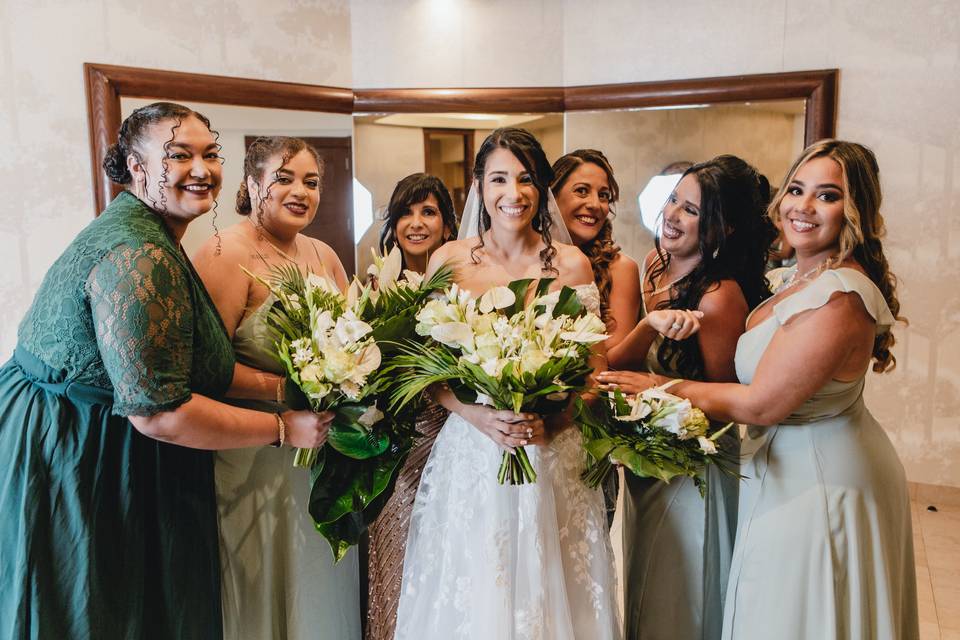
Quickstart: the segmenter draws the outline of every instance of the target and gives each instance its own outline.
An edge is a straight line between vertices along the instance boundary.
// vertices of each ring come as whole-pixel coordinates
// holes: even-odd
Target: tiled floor
[[[960,502],[945,496],[925,495],[922,487],[913,500],[913,527],[917,574],[921,640],[960,640]],[[937,511],[930,510],[932,505]]]

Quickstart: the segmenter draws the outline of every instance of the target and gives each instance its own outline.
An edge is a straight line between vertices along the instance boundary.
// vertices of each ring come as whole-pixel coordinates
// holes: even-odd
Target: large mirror
[[[467,194],[475,151],[489,131],[502,126],[523,126],[539,137],[551,162],[567,151],[585,147],[601,149],[610,159],[621,187],[614,236],[627,254],[639,259],[651,246],[659,206],[670,187],[670,172],[721,153],[733,153],[756,165],[776,186],[797,153],[810,141],[834,135],[837,74],[835,70],[568,88],[356,90],[91,64],[85,64],[96,211],[100,212],[117,192],[99,167],[123,117],[140,105],[160,99],[182,102],[210,116],[223,144],[225,181],[217,212],[217,225],[222,229],[241,220],[233,208],[246,146],[257,135],[281,134],[308,138],[319,150],[327,165],[317,219],[305,232],[333,245],[349,273],[364,273],[378,240],[384,211],[397,181],[414,172],[428,172],[444,180],[459,212]],[[212,219],[192,225],[183,243],[190,253],[213,232]]]

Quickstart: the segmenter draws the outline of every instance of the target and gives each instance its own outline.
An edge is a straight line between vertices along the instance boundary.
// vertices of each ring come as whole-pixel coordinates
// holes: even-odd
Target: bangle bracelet
[[[275,448],[279,448],[283,446],[285,441],[285,423],[280,413],[278,411],[275,415],[277,421],[278,433],[278,439],[272,444]]]
[[[283,376],[281,376],[278,381],[276,389],[276,403],[283,404],[285,400],[285,384],[286,378]]]

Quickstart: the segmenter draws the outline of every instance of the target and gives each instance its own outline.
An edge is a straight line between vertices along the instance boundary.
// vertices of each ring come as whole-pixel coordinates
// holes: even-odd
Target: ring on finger
[[[671,326],[671,329],[676,330],[680,330],[683,326],[682,322],[675,321]]]

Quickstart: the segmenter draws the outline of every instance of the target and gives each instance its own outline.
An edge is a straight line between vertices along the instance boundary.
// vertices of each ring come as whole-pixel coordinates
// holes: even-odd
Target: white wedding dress
[[[397,640],[604,640],[620,638],[613,559],[601,490],[589,490],[579,478],[584,465],[580,433],[573,427],[562,432],[546,447],[527,446],[527,451],[538,475],[537,482],[519,486],[499,485],[496,478],[503,450],[460,416],[452,413],[442,428],[426,464],[414,504],[404,563],[396,636]],[[594,284],[576,288],[582,302],[597,312],[600,297]]]

